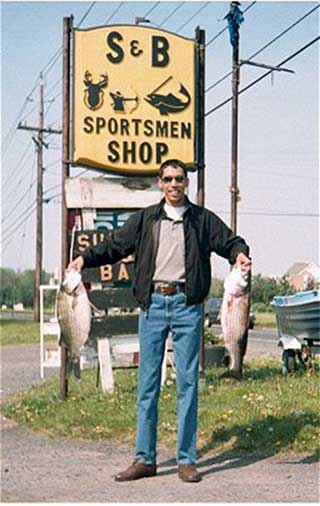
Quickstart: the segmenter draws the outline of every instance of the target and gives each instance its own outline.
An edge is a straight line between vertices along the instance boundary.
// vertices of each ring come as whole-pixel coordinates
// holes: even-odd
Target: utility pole
[[[231,198],[231,209],[230,226],[235,234],[237,231],[237,206],[240,199],[239,195],[238,178],[238,112],[239,114],[238,100],[240,77],[240,66],[244,64],[250,65],[262,68],[267,68],[273,71],[295,73],[291,69],[254,62],[251,60],[239,60],[239,28],[244,19],[243,15],[239,7],[241,4],[237,1],[232,1],[230,5],[230,12],[224,17],[227,19],[233,53],[232,56],[232,121],[231,144],[231,184],[230,188]]]
[[[43,140],[43,133],[61,134],[61,130],[45,129],[44,126],[44,88],[42,75],[40,73],[39,102],[38,127],[30,127],[19,123],[18,128],[37,132],[37,137],[32,137],[36,147],[37,157],[37,176],[36,217],[36,249],[35,272],[34,298],[33,317],[34,321],[39,322],[40,318],[40,289],[42,269],[43,236],[43,154],[43,145],[48,149],[48,145]]]
[[[238,99],[239,77],[239,26],[237,26],[237,30],[236,43],[233,49],[232,78],[232,127],[231,150],[231,185],[230,189],[231,195],[231,228],[235,234],[237,230],[237,208],[239,188],[238,187]]]
[[[231,211],[230,226],[235,234],[237,230],[237,204],[239,199],[238,176],[238,99],[239,77],[240,73],[239,64],[239,27],[243,19],[242,13],[239,7],[241,2],[232,1],[230,5],[230,11],[225,17],[228,22],[231,43],[233,52],[232,59],[232,121],[231,144],[231,184],[230,188],[231,198]]]

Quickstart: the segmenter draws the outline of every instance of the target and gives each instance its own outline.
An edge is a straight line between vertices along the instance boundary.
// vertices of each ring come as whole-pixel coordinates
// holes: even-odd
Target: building
[[[310,289],[314,288],[320,284],[320,266],[314,263],[304,262],[297,262],[292,265],[284,275],[287,279],[290,285],[294,287],[298,291]]]

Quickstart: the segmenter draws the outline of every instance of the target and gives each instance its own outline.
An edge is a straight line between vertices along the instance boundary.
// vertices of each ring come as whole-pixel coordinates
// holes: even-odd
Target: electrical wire
[[[266,49],[300,23],[320,7],[320,5],[318,5],[309,11],[307,13],[292,24],[266,44],[254,53],[248,58],[245,59],[249,61],[256,56],[262,52]],[[222,82],[231,75],[232,75],[232,71],[229,71],[229,72],[210,85],[205,91],[205,93],[209,92],[211,90]]]
[[[108,17],[104,23],[104,24],[108,24],[110,22],[117,12],[118,12],[125,2],[120,2],[120,3],[115,9],[109,17]]]
[[[190,18],[179,27],[176,31],[176,33],[178,33],[193,19],[212,2],[207,2],[199,8]]]
[[[3,155],[7,152],[9,148],[13,138],[12,132],[13,133],[16,127],[16,125],[18,121],[22,115],[28,103],[28,96],[24,101],[23,105],[17,115],[9,129],[2,143],[2,149],[1,147],[2,155]],[[4,147],[5,142],[6,143],[9,138],[9,140],[8,144],[5,149]]]
[[[77,26],[78,29],[82,24],[92,9],[96,3],[96,1],[93,1],[88,8],[79,22]]]
[[[37,77],[31,90],[27,96],[22,106],[15,119],[11,125],[2,143],[2,154],[4,155],[7,151],[14,137],[12,134],[12,131],[16,131],[16,126],[22,115],[26,107],[28,102],[36,89],[38,88],[39,77]],[[62,54],[63,49],[64,48],[60,47],[49,60],[40,71],[38,75],[43,74],[43,76],[47,76],[50,71],[56,63]],[[90,5],[84,14],[77,26],[77,29],[81,25],[89,13],[96,2],[94,0]],[[9,145],[4,150],[3,145],[9,138]]]
[[[6,237],[2,240],[5,240],[14,232],[24,223],[25,219],[26,219],[35,211],[37,207],[37,203],[35,199],[23,212],[15,221],[4,230],[2,232],[5,237],[7,233],[7,237]],[[19,219],[23,216],[23,221],[19,223]],[[31,211],[27,215],[27,217],[25,213],[30,210],[31,208]],[[12,228],[15,227],[15,228],[13,232]],[[33,208],[31,207],[34,206]]]
[[[2,189],[3,192],[11,182],[15,175],[16,170],[19,169],[21,170],[21,166],[22,164],[22,167],[25,162],[24,158],[25,158],[29,150],[32,145],[32,140],[30,140],[29,143],[26,148],[19,160],[17,164],[6,181],[4,183]]]
[[[19,229],[29,218],[36,210],[36,205],[24,218],[15,228],[16,229],[12,232],[11,230],[10,232],[6,237],[2,239],[3,241],[4,242],[8,240],[14,231],[15,234]],[[9,245],[7,244],[6,243],[4,247],[6,247]],[[8,241],[11,242],[11,241],[12,240]]]
[[[318,36],[297,51],[281,62],[277,65],[275,66],[280,68],[283,65],[294,58],[301,53],[307,49],[312,45],[317,42],[320,38],[320,36]],[[274,71],[272,69],[250,83],[239,91],[238,94],[239,95],[243,93],[249,89],[263,79],[269,75]],[[230,97],[211,109],[209,111],[205,112],[205,116],[208,116],[225,105],[232,100],[233,97]]]
[[[13,215],[18,208],[20,204],[24,199],[31,191],[32,187],[36,184],[37,180],[37,178],[35,178],[35,180],[31,183],[26,191],[22,196],[18,202],[14,202],[14,206],[2,220],[1,223],[3,223],[13,216]]]
[[[158,26],[158,27],[162,27],[167,20],[176,12],[187,2],[183,1],[178,3],[178,7],[177,5],[167,16]]]
[[[19,250],[18,265],[21,270],[22,257],[22,254],[25,253],[24,247],[26,235],[27,226],[29,218],[25,221],[23,231],[21,237],[21,242]],[[34,176],[36,171],[35,166],[35,165],[33,162],[33,170],[30,175],[30,184],[31,184],[33,176]],[[29,205],[31,202],[31,191],[29,194]],[[36,156],[36,154],[35,153],[34,160]]]
[[[275,212],[269,211],[271,212],[247,211],[238,211],[238,214],[242,215],[259,216],[264,216],[285,217],[315,217],[319,219],[320,215],[316,213],[299,213],[293,212],[295,213],[285,212]],[[216,210],[217,213],[224,214],[230,214],[230,211],[220,210]]]
[[[149,9],[144,16],[145,20],[161,2],[160,1],[156,1],[158,2],[155,2],[154,6]]]

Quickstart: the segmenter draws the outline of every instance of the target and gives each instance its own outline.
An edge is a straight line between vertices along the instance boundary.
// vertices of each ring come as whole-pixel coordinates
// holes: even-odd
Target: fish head
[[[226,278],[224,284],[224,288],[227,293],[236,297],[240,296],[247,292],[249,288],[250,279],[251,275],[251,267],[243,267],[235,266],[230,272]]]
[[[81,273],[74,269],[65,272],[65,276],[63,281],[62,284],[63,289],[66,293],[70,295],[77,288],[80,283],[82,278],[81,277]]]

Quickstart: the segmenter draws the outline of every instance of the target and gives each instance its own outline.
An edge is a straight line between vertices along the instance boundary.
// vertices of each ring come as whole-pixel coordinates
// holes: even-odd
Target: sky
[[[2,36],[1,44],[2,114],[2,190],[1,204],[2,242],[2,266],[18,270],[34,268],[36,225],[34,207],[36,192],[36,154],[31,132],[15,128],[19,122],[37,126],[39,73],[44,70],[45,127],[60,129],[62,124],[62,58],[59,52],[62,46],[62,18],[74,14],[74,26],[81,22],[81,28],[113,24],[134,24],[135,16],[142,16],[155,6],[149,18],[153,26],[162,24],[162,29],[192,38],[197,25],[206,31],[206,90],[231,71],[232,53],[227,29],[210,42],[226,25],[224,17],[229,11],[229,2],[163,2],[106,2],[76,2],[2,2],[1,14]],[[319,262],[319,162],[318,143],[319,103],[319,41],[284,65],[296,73],[274,72],[239,96],[239,186],[241,199],[238,205],[238,232],[249,243],[253,262],[253,274],[282,276],[294,262]],[[229,102],[206,117],[206,142],[205,205],[230,225],[231,131],[231,106]],[[245,60],[317,6],[316,2],[259,2],[242,2],[245,19],[240,29],[240,59]],[[45,138],[49,145],[44,151],[44,195],[49,201],[44,204],[43,268],[51,273],[60,265],[61,165],[61,135],[52,135]],[[319,8],[255,57],[252,61],[275,66],[319,36]],[[207,112],[231,96],[231,75],[206,92],[206,108]],[[244,65],[240,71],[240,89],[265,73],[265,69]],[[213,275],[223,277],[228,271],[228,263],[215,255],[213,262]],[[191,197],[195,197],[195,176],[191,175]],[[73,168],[70,175],[75,176],[80,173],[80,168]],[[98,176],[99,172],[89,171],[86,175]]]

